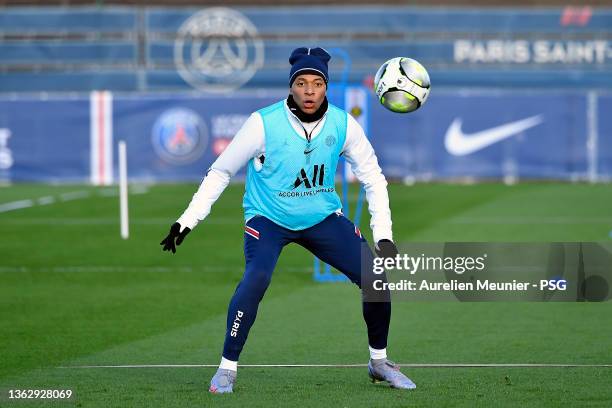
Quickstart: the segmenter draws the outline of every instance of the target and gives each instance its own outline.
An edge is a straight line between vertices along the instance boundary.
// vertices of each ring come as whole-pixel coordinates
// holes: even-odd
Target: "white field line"
[[[90,197],[91,193],[84,190],[78,191],[68,192],[60,194],[57,199],[52,196],[44,196],[37,199],[27,199],[4,203],[0,204],[0,213],[5,212],[32,207],[36,205],[48,205],[54,203],[58,200],[64,202]]]
[[[119,192],[115,189],[106,188],[104,189],[99,190],[98,195],[102,197],[117,197],[119,194]]]
[[[87,198],[91,196],[91,192],[83,190],[79,190],[81,191],[77,191],[62,193],[59,196],[60,201],[70,201],[80,199]]]
[[[2,220],[2,224],[31,225],[109,225],[118,224],[119,221],[117,217],[83,217],[81,218],[42,218],[20,219],[12,219]],[[230,225],[243,226],[244,222],[242,216],[230,217],[212,216],[205,220],[201,225]],[[174,220],[167,218],[135,218],[130,220],[130,224],[135,225],[163,225],[167,226],[171,225]]]
[[[512,225],[517,224],[557,224],[561,225],[574,224],[612,224],[612,217],[608,218],[604,217],[594,218],[551,217],[507,218],[502,217],[496,218],[475,218],[462,218],[452,219],[447,222],[454,224],[507,224]],[[59,218],[45,218],[25,219],[3,220],[2,223],[12,224],[35,225],[94,225],[117,224],[118,220],[110,217],[104,218],[101,217],[91,218],[73,218],[67,219]],[[202,223],[212,225],[242,225],[243,219],[239,217],[210,216]],[[130,224],[139,225],[169,225],[173,220],[166,218],[135,218],[130,220]],[[27,203],[19,204],[17,208],[8,208],[3,211],[10,211],[14,209],[23,208],[34,205],[27,205]],[[12,203],[0,204],[0,212],[3,212],[2,207],[7,204],[14,204]],[[26,202],[30,202],[33,200],[21,200]]]
[[[133,266],[128,267],[122,266],[66,266],[44,267],[16,266],[0,266],[0,273],[18,273],[41,272],[74,273],[103,273],[126,272],[135,272],[139,271],[168,273],[202,271],[226,271],[230,269],[229,267],[222,267],[216,268],[204,266],[200,268],[182,267],[165,267],[141,266],[143,267]]]
[[[179,267],[145,266],[106,266],[102,265],[98,266],[91,265],[81,266],[76,266],[35,267],[27,266],[0,266],[0,273],[19,273],[42,272],[67,273],[106,273],[129,272],[147,272],[166,273],[189,272],[226,272],[232,270],[243,271],[244,265],[230,266],[209,266],[187,267],[189,266]],[[281,269],[292,272],[312,272],[312,267],[284,267]]]
[[[102,197],[116,197],[120,194],[116,187],[107,187],[109,188],[104,188],[97,190],[97,194]],[[147,186],[137,185],[129,185],[129,195],[136,195],[145,194],[149,192],[149,188]]]
[[[27,199],[26,200],[22,200],[4,203],[0,204],[0,213],[5,212],[26,208],[32,207],[34,204],[33,200]]]
[[[32,207],[36,205],[47,205],[55,203],[58,201],[64,202],[87,198],[92,197],[93,191],[81,190],[76,191],[66,192],[58,195],[57,198],[53,196],[45,196],[35,199],[26,199],[3,203],[0,203],[0,213],[26,208]],[[102,197],[117,196],[118,193],[116,188],[109,188],[105,189],[101,189],[96,192],[97,195]],[[130,190],[130,194],[144,194],[148,192],[148,187],[144,186],[133,186]]]
[[[612,223],[612,217],[588,217],[556,216],[543,216],[539,217],[535,216],[524,217],[518,216],[497,216],[493,217],[461,217],[449,220],[448,223],[459,224],[535,224],[599,224]]]
[[[612,218],[575,218],[553,217],[543,217],[539,218],[527,218],[523,219],[513,218],[508,219],[504,218],[465,218],[450,220],[448,221],[453,224],[507,224],[511,225],[522,224],[612,224]],[[4,223],[13,224],[36,225],[96,225],[115,224],[118,222],[117,218],[73,218],[67,219],[59,218],[43,218],[27,219],[7,220],[1,221]],[[203,223],[213,225],[242,225],[243,221],[242,217],[232,217],[210,216]],[[130,220],[130,224],[141,225],[168,225],[173,221],[167,218],[137,218]],[[23,200],[11,203],[0,204],[0,212],[11,211],[11,210],[30,207],[35,204],[31,200]],[[38,205],[51,204],[49,203],[41,203],[39,198]],[[6,205],[11,205],[5,209],[2,208]],[[16,204],[16,208],[11,207]]]
[[[47,205],[55,203],[56,201],[55,197],[51,196],[44,196],[42,197],[41,197],[36,200],[38,205]]]
[[[145,194],[149,192],[149,188],[147,185],[143,185],[137,184],[139,185],[133,185],[129,187],[129,193],[138,195],[141,194]],[[113,190],[116,191],[116,189]]]
[[[397,363],[400,366],[406,368],[496,368],[500,367],[507,368],[612,368],[612,364],[570,364],[522,363],[452,363],[448,364],[444,363],[406,364]],[[219,364],[162,364],[152,365],[142,364],[140,365],[92,365],[62,366],[57,368],[68,369],[91,369],[114,368],[216,368]],[[367,367],[369,364],[239,364],[240,368],[358,368]]]

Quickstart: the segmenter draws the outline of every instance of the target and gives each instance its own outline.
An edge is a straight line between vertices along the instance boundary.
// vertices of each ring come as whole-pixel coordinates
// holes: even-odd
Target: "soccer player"
[[[168,235],[162,241],[163,249],[174,253],[189,232],[210,213],[211,207],[240,168],[247,164],[246,189],[243,201],[245,221],[244,240],[245,272],[229,304],[226,334],[220,366],[211,381],[209,391],[213,393],[232,393],[237,374],[238,360],[282,249],[288,243],[297,243],[344,274],[354,283],[362,288],[362,262],[372,263],[373,255],[359,229],[342,214],[340,201],[334,185],[337,164],[341,154],[350,163],[357,178],[364,186],[370,214],[376,253],[381,257],[395,256],[398,250],[392,240],[391,219],[386,179],[382,173],[373,149],[358,122],[344,111],[328,103],[326,96],[330,55],[323,48],[296,48],[290,56],[289,97],[253,113],[244,124],[224,151],[212,165],[186,210],[171,227]],[[398,367],[387,359],[386,350],[391,311],[390,301],[372,302],[363,300],[363,314],[367,327],[370,356],[368,370],[371,381],[388,381],[393,388],[414,389],[414,383],[399,371]]]

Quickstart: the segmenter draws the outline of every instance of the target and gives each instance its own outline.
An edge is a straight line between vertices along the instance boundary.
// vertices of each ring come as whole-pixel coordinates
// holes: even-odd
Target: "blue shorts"
[[[244,239],[244,252],[246,263],[244,275],[237,287],[229,306],[227,320],[227,329],[223,355],[226,359],[237,361],[257,314],[258,306],[270,283],[272,274],[283,247],[290,243],[296,243],[307,249],[320,259],[346,275],[352,282],[361,287],[362,283],[362,266],[367,270],[372,271],[373,255],[358,227],[340,213],[333,213],[317,224],[304,230],[293,231],[278,225],[263,216],[256,216],[248,220],[245,226]],[[379,349],[386,347],[387,337],[390,319],[391,307],[389,302],[372,302],[362,301],[364,317],[368,328],[368,337],[370,346]]]

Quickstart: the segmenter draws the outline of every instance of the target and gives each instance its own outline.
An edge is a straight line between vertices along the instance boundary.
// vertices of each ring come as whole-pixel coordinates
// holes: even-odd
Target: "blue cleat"
[[[237,372],[232,370],[224,369],[219,368],[211,380],[209,390],[209,392],[214,393],[233,393],[233,385],[236,380]]]
[[[368,366],[369,375],[373,383],[384,381],[387,381],[392,388],[403,389],[415,389],[416,385],[407,377],[399,371],[399,366],[385,358],[385,359],[370,360]]]

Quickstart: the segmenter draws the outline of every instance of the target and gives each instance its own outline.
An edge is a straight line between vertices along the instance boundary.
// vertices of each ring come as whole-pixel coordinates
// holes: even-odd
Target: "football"
[[[401,113],[405,113],[412,112],[420,108],[427,100],[431,86],[428,71],[417,61],[411,58],[397,57],[389,60],[382,64],[375,75],[374,84],[374,90],[381,104],[386,108],[394,112]]]

